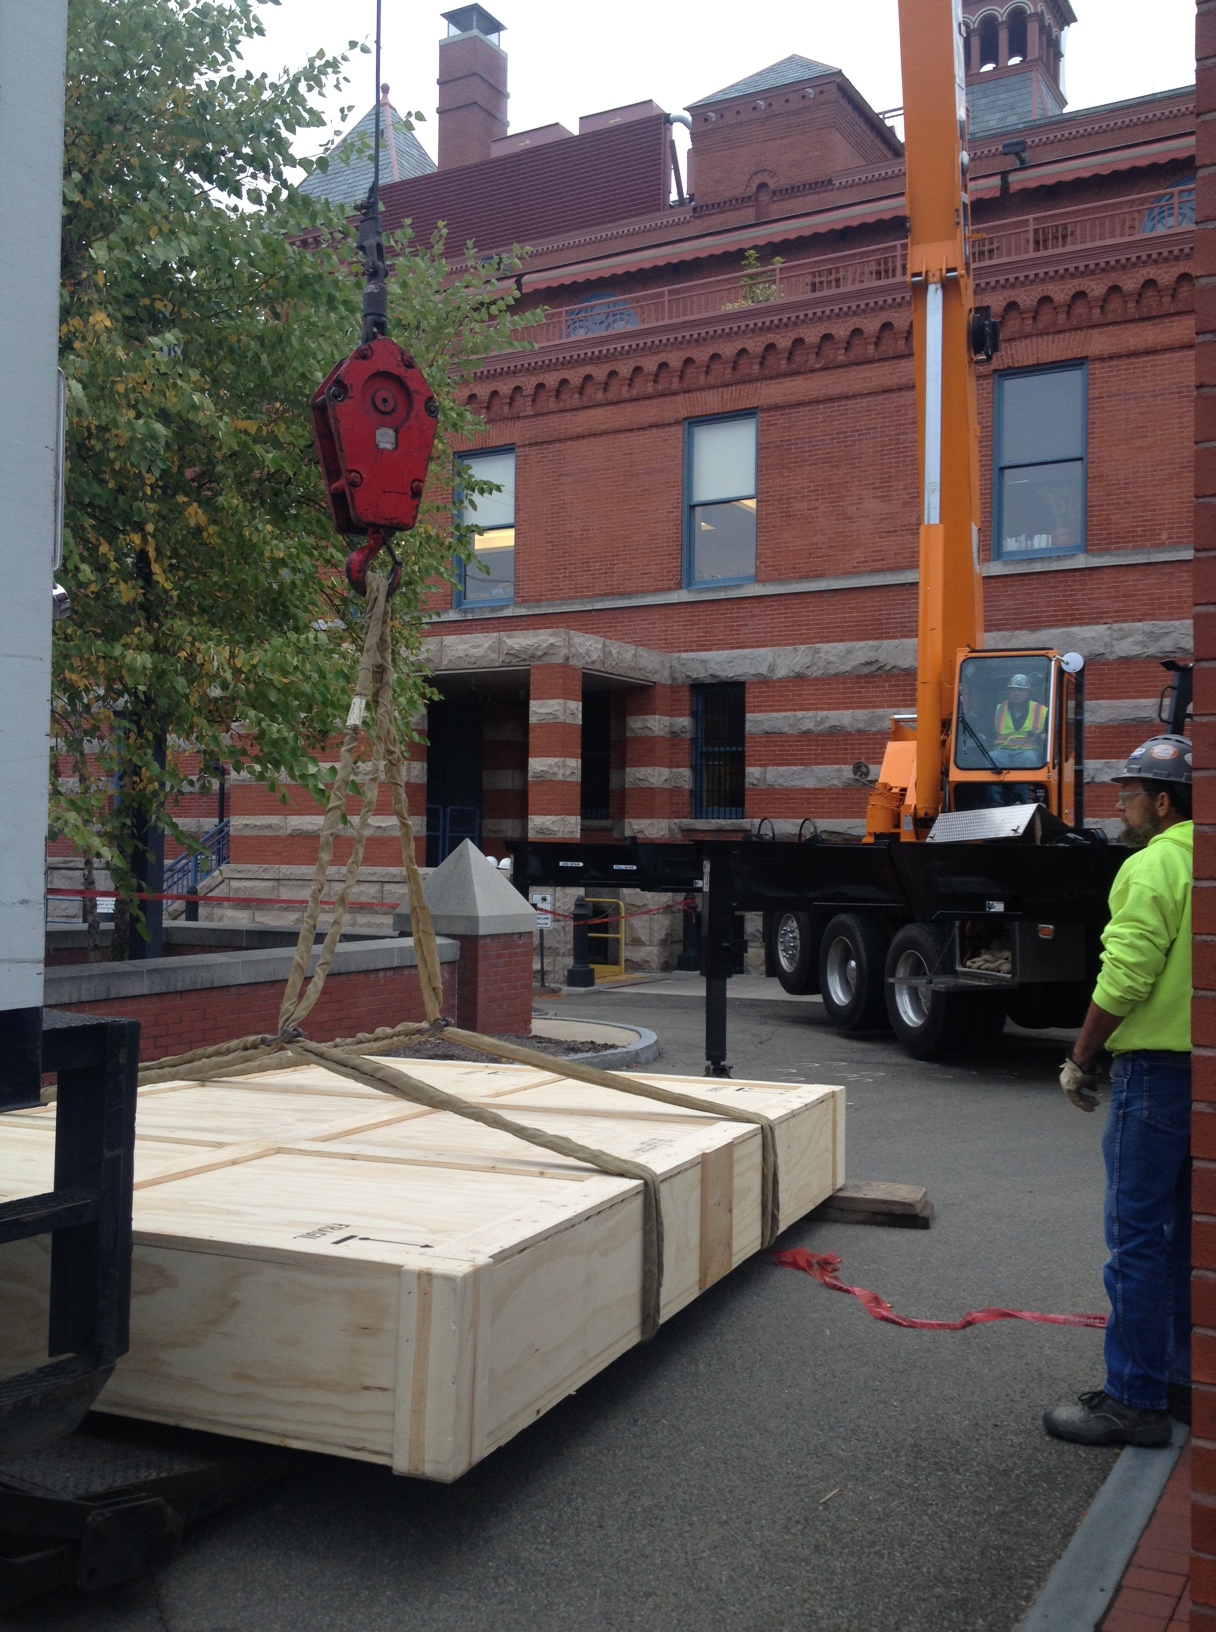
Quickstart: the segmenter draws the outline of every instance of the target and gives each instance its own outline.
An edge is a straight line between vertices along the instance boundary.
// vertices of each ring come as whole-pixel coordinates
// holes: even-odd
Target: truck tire
[[[819,991],[829,1020],[838,1031],[854,1032],[884,1027],[887,1019],[883,981],[888,938],[885,926],[868,916],[841,913],[828,922],[819,950]]]
[[[902,927],[892,939],[886,960],[885,995],[892,1030],[905,1051],[916,1059],[934,1059],[991,1046],[1002,1030],[1006,1016],[1005,996],[999,992],[943,992],[919,983],[940,967],[944,944],[940,936],[927,925],[913,924]]]
[[[771,915],[771,954],[774,971],[783,989],[790,994],[803,995],[816,990],[816,960],[809,913],[779,910]]]

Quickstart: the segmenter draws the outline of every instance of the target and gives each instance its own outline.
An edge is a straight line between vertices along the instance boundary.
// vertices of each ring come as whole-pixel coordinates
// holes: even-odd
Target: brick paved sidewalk
[[[1110,1608],[1101,1624],[1101,1632],[1175,1632],[1190,1625],[1189,1572],[1190,1545],[1191,1443],[1188,1439],[1151,1519],[1142,1536]]]

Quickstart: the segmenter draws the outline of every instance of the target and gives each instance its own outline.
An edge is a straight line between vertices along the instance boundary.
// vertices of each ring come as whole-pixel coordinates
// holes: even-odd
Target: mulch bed
[[[594,1055],[615,1050],[619,1045],[575,1039],[558,1039],[533,1035],[503,1034],[503,1041],[557,1057]],[[448,1061],[494,1063],[493,1057],[453,1042],[446,1041],[441,1037],[429,1037],[417,1044],[393,1050],[383,1057],[417,1058]]]

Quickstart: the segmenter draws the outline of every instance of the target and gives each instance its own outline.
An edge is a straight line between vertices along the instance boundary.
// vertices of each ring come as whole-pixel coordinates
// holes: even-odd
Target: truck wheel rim
[[[918,982],[927,980],[929,972],[922,955],[914,950],[906,950],[897,960],[893,978],[893,987],[896,1009],[904,1024],[915,1031],[923,1028],[928,1021],[932,994],[928,985],[907,983],[914,980]]]
[[[777,936],[777,950],[778,960],[785,973],[793,973],[798,965],[801,953],[801,936],[797,920],[793,914],[787,914],[780,920]]]
[[[846,1009],[854,999],[858,985],[858,965],[853,946],[846,936],[841,935],[834,939],[829,949],[826,964],[826,982],[831,1000],[840,1009]]]

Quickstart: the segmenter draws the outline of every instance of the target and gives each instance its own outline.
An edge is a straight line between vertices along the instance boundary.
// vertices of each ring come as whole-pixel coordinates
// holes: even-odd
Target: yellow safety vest
[[[1042,704],[1030,701],[1023,724],[1015,727],[1010,704],[1006,701],[998,705],[995,717],[997,740],[996,746],[1000,748],[1019,748],[1025,746],[1029,738],[1041,734],[1045,729],[1048,709]]]

